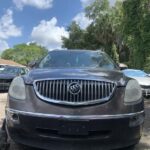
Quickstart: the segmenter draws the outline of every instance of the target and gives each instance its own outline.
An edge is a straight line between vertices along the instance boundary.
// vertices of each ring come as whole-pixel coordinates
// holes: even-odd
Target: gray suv
[[[47,56],[42,59],[38,64],[35,64],[34,69],[30,71],[27,75],[20,77],[16,77],[11,84],[9,89],[8,100],[6,110],[6,120],[4,121],[3,130],[7,130],[7,137],[18,145],[20,144],[48,150],[77,150],[84,149],[88,150],[111,149],[126,147],[137,144],[140,140],[143,122],[144,122],[144,110],[143,99],[141,89],[136,80],[124,76],[116,64],[111,60],[107,54],[101,51],[79,50],[55,50],[49,52]]]

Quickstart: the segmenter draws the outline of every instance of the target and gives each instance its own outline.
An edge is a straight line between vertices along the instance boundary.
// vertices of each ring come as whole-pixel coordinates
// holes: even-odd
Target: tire
[[[23,146],[14,142],[11,140],[9,144],[9,149],[7,150],[25,150]]]
[[[6,121],[4,120],[1,128],[0,129],[0,150],[24,150],[23,146],[20,145],[15,143],[15,141],[14,143],[12,139],[8,137],[8,135],[6,131],[6,127],[5,129],[6,125]]]
[[[4,125],[5,127],[5,119],[2,124],[2,127],[0,129],[0,150],[8,150],[9,144],[7,143],[7,139],[8,139],[6,131]]]

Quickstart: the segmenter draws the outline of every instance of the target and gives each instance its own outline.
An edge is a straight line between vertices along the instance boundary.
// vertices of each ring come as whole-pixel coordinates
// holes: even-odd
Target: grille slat
[[[115,88],[116,88],[116,84],[112,82],[106,81],[83,80],[75,79],[74,80],[68,79],[67,79],[47,80],[49,79],[45,80],[35,81],[34,84],[34,88],[37,95],[42,99],[50,102],[63,104],[72,105],[83,105],[92,104],[100,102],[108,101],[114,92]],[[69,85],[73,83],[78,83],[79,86],[80,84],[80,92],[76,94],[74,94],[69,91]]]
[[[65,89],[66,85],[65,86],[66,82],[65,80],[61,81],[63,82],[63,90],[62,88],[63,94],[62,92],[63,98],[62,98],[64,102],[65,99],[65,95],[66,95],[65,91],[66,87]]]
[[[68,89],[67,84],[68,86],[69,85],[69,81],[67,80],[65,85],[66,85],[65,87],[66,99],[67,100],[69,101],[68,97],[69,99],[69,92],[67,92],[66,93],[66,88],[67,90],[68,91]]]
[[[96,81],[92,81],[95,82],[93,84],[93,88],[94,92],[93,90],[94,96],[93,94],[94,99],[96,99],[98,91],[97,93],[97,82]],[[95,85],[95,86],[94,87],[94,85]],[[99,93],[100,93],[100,92],[99,91]]]
[[[101,98],[105,97],[104,96],[104,83],[102,81],[101,88],[102,91]]]
[[[59,96],[59,92],[57,91],[59,91],[58,80],[56,80],[56,93],[55,91],[56,95],[55,94],[56,99],[60,99],[57,97]]]
[[[12,79],[0,79],[0,90],[3,91],[8,91],[10,85],[12,81]]]
[[[42,83],[40,81],[39,85],[40,83],[39,88],[39,92],[41,95],[42,91]]]
[[[86,88],[86,81],[83,81],[83,85],[84,89],[83,87],[84,93],[84,97],[83,98],[85,102],[86,100],[86,95],[87,97]]]

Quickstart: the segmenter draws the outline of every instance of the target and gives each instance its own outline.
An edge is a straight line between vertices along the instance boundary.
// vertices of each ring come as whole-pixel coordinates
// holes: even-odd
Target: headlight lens
[[[130,80],[127,84],[125,92],[125,96],[124,100],[126,103],[130,103],[137,102],[137,101],[141,100],[142,96],[142,91],[140,86],[136,80]]]
[[[20,100],[24,100],[26,97],[25,91],[25,87],[24,80],[20,77],[16,77],[12,82],[9,89],[9,95],[14,98]]]

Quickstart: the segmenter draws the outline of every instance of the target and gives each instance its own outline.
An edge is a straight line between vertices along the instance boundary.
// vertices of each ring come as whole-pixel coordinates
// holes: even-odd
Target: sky
[[[92,21],[85,17],[84,8],[92,3],[95,0],[0,0],[0,53],[6,49],[13,47],[15,45],[22,43],[28,43],[35,42],[42,46],[46,47],[50,50],[55,49],[60,49],[62,44],[61,36],[68,37],[69,35],[66,29],[72,21],[76,21],[82,29],[86,29],[86,28]],[[109,0],[112,7],[116,0]]]

